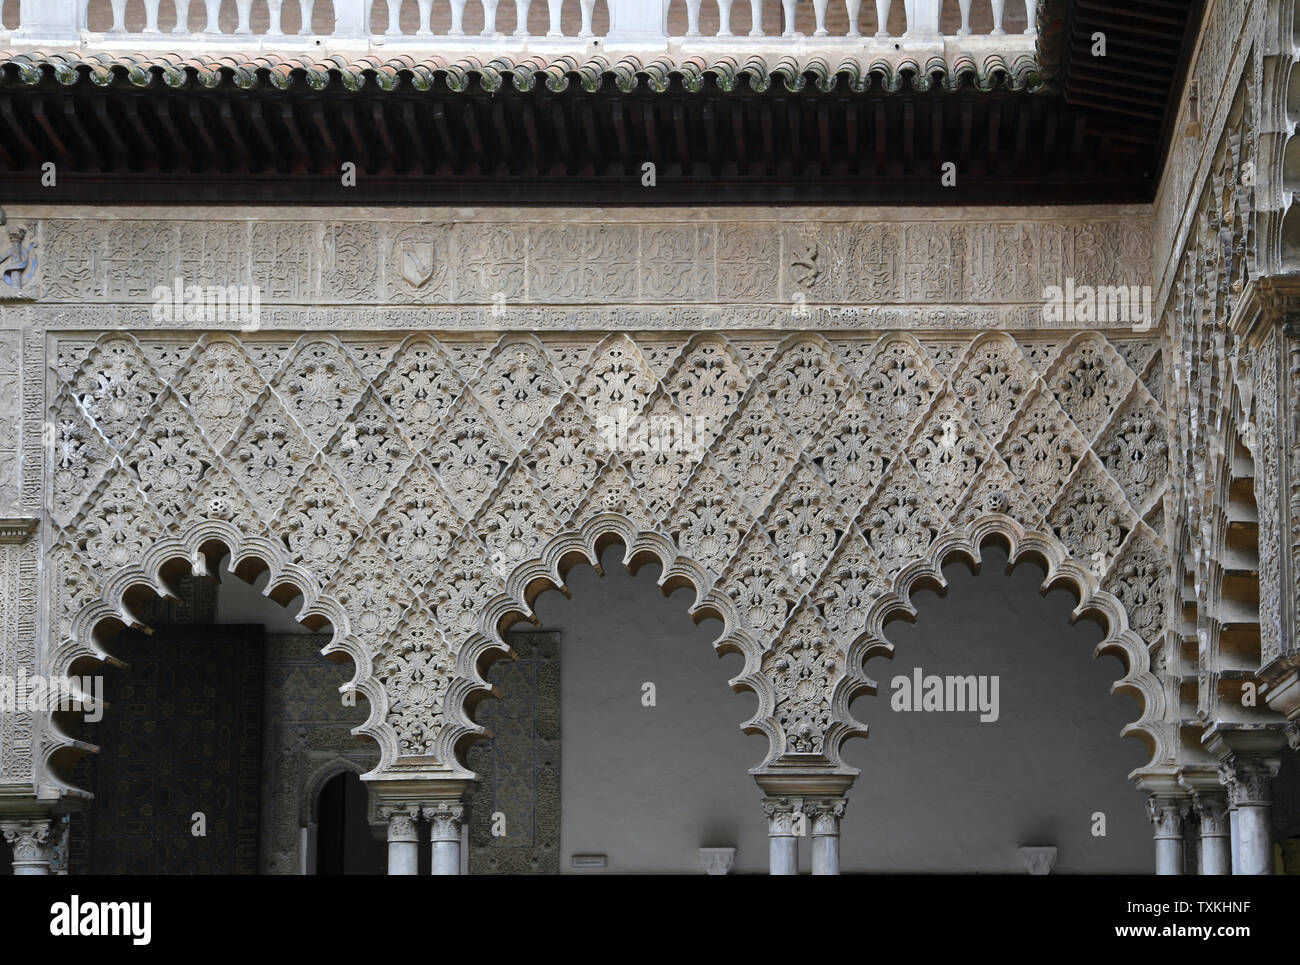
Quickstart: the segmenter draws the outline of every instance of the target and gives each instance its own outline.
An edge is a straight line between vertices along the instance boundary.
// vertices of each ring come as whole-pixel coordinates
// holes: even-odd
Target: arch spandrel
[[[130,333],[110,333],[88,342],[58,373],[51,412],[66,416],[100,462],[66,476],[54,545],[65,589],[56,589],[53,667],[108,655],[95,634],[135,622],[125,602],[133,586],[168,593],[164,569],[180,560],[202,574],[220,549],[240,576],[270,570],[270,596],[302,599],[300,619],[335,630],[326,652],[350,656],[372,715],[359,730],[381,745],[376,777],[468,777],[457,752],[481,732],[470,712],[486,688],[480,668],[506,648],[500,634],[579,561],[596,566],[606,544],[621,543],[629,567],[656,562],[665,588],[692,587],[691,616],[723,621],[716,647],[742,653],[746,667],[731,686],[757,694],[759,709],[742,727],[770,738],[765,767],[846,773],[839,746],[866,730],[847,713],[852,696],[871,686],[860,668],[870,648],[889,648],[872,615],[903,607],[913,582],[955,553],[974,560],[986,535],[1042,557],[1112,629],[1108,639],[1131,667],[1121,685],[1143,696],[1142,735],[1155,734],[1163,706],[1134,625],[1153,635],[1172,607],[1153,618],[1151,600],[1126,589],[1124,573],[1150,573],[1150,553],[1164,550],[1132,499],[1151,490],[1110,468],[1136,450],[1156,468],[1167,458],[1154,431],[1162,414],[1122,352],[1095,332],[1021,340],[993,331],[929,349],[925,338],[900,332],[826,338],[811,332],[776,338],[683,333],[673,349],[659,332],[644,353],[633,335],[592,333],[554,359],[546,344],[532,335],[509,335],[478,347],[425,334],[352,345],[346,333],[297,337],[211,334],[192,340],[169,369],[152,367]],[[171,481],[165,500],[137,475],[141,465]],[[139,398],[137,425],[116,400]],[[1130,621],[1120,599],[1143,613]]]

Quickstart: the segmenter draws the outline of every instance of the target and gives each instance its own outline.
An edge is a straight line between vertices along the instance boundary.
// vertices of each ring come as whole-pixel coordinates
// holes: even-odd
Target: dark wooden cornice
[[[453,65],[371,60],[330,66],[261,56],[254,61],[118,57],[82,62],[68,56],[0,55],[0,201],[104,203],[525,204],[956,204],[1143,203],[1153,198],[1180,62],[1198,26],[1200,0],[1153,0],[1129,10],[1109,0],[1045,0],[1043,50],[1052,72],[1041,77],[1036,64],[922,65],[891,71],[821,64],[798,70],[742,65],[587,64]],[[1083,45],[1096,17],[1110,17],[1107,58],[1093,58]],[[57,187],[41,186],[42,164],[57,164]],[[340,183],[346,161],[357,166],[357,187]],[[656,187],[643,186],[643,164],[655,164]],[[947,161],[956,165],[956,186],[940,181]]]

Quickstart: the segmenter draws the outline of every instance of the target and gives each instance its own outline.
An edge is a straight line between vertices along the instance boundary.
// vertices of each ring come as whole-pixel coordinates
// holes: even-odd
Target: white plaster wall
[[[1021,844],[1056,845],[1059,872],[1151,872],[1155,856],[1142,798],[1125,777],[1145,760],[1139,741],[1119,738],[1119,730],[1138,715],[1131,701],[1108,692],[1122,671],[1116,659],[1090,657],[1101,632],[1093,623],[1068,624],[1074,600],[1064,590],[1040,597],[1041,572],[1028,563],[1006,576],[1005,555],[990,547],[979,577],[957,564],[944,571],[951,585],[944,599],[926,591],[917,595],[918,624],[892,623],[895,658],[871,660],[866,671],[881,684],[880,695],[859,699],[854,713],[870,725],[871,738],[849,743],[846,759],[861,770],[843,826],[842,865],[846,872],[1023,872],[1016,850]],[[585,566],[570,573],[571,600],[549,592],[536,602],[545,627],[562,630],[562,870],[576,854],[606,853],[610,872],[696,872],[700,846],[736,846],[738,872],[766,872],[767,842],[758,789],[747,771],[764,756],[765,738],[743,735],[738,726],[754,709],[753,695],[733,693],[726,684],[743,666],[739,655],[717,656],[710,646],[719,624],[692,625],[685,590],[665,599],[656,585],[657,568],[647,567],[634,579],[621,567],[618,546],[604,557],[604,578]],[[919,666],[934,674],[999,674],[1001,717],[996,723],[978,723],[974,714],[891,712],[890,680]],[[263,622],[273,632],[303,631],[293,618],[299,603],[283,609],[259,594],[266,578],[253,587],[226,573],[217,605],[221,623]],[[1092,815],[1106,814],[1107,837],[1092,837]],[[656,684],[656,707],[642,706],[642,684]],[[809,869],[806,842],[800,864]]]
[[[857,701],[854,713],[870,724],[871,738],[848,745],[848,761],[862,769],[843,825],[842,866],[846,872],[1024,872],[1016,851],[1020,845],[1056,845],[1059,872],[1151,872],[1155,856],[1141,796],[1125,778],[1145,758],[1138,741],[1119,738],[1119,730],[1138,715],[1132,701],[1108,693],[1122,669],[1114,658],[1091,659],[1101,631],[1092,623],[1068,624],[1074,600],[1062,590],[1040,598],[1041,572],[1027,564],[1005,576],[1005,556],[990,547],[978,578],[960,564],[945,571],[951,585],[946,597],[918,594],[919,623],[891,625],[895,659],[871,661],[867,672],[881,683],[881,694]],[[717,623],[691,624],[686,591],[664,600],[649,566],[633,580],[619,564],[616,547],[604,560],[604,579],[585,566],[570,574],[571,600],[547,593],[536,604],[546,627],[562,629],[563,740],[562,863],[566,870],[573,853],[607,853],[611,872],[695,872],[700,846],[737,846],[737,872],[765,872],[768,854],[759,791],[746,770],[764,756],[764,738],[742,735],[737,725],[748,717],[755,698],[731,693],[726,681],[742,668],[740,656],[716,657],[710,646]],[[981,725],[973,714],[895,713],[889,709],[889,680],[919,664],[927,673],[1000,674],[1001,720]],[[1092,837],[1092,815],[1099,810],[1107,816],[1107,837]],[[657,707],[641,706],[641,684],[656,683]],[[809,868],[806,843],[800,865]]]
[[[1007,576],[1005,554],[989,547],[978,577],[960,563],[944,570],[949,586],[946,597],[923,591],[912,598],[919,613],[916,625],[897,622],[888,627],[895,658],[869,660],[866,673],[880,684],[880,695],[857,700],[853,713],[870,725],[871,737],[848,744],[846,759],[861,770],[845,825],[845,867],[910,871],[1023,872],[1016,850],[1020,845],[1054,845],[1059,849],[1056,870],[1065,873],[1152,873],[1155,851],[1142,796],[1125,777],[1146,762],[1146,750],[1137,739],[1119,737],[1122,728],[1141,714],[1134,700],[1108,692],[1112,682],[1123,675],[1123,664],[1115,657],[1091,658],[1103,634],[1097,623],[1068,624],[1075,598],[1062,589],[1040,597],[1041,570],[1025,562]],[[996,723],[979,723],[977,714],[897,712],[889,710],[890,680],[919,666],[928,674],[999,674],[1001,715]],[[1094,812],[1106,814],[1106,837],[1092,836]]]

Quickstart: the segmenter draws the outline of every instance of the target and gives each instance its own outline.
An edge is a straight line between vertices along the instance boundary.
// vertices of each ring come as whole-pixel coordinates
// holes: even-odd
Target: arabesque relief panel
[[[161,588],[160,566],[179,557],[202,571],[220,543],[236,568],[255,558],[302,598],[302,616],[334,628],[330,648],[350,655],[372,716],[359,730],[380,743],[379,773],[467,774],[455,755],[457,740],[482,731],[463,710],[465,696],[484,687],[477,664],[544,581],[562,582],[560,562],[612,535],[628,545],[628,559],[657,558],[667,580],[694,585],[697,609],[724,621],[717,645],[745,654],[745,670],[733,683],[759,695],[758,713],[745,726],[770,737],[767,765],[840,770],[839,744],[863,729],[847,712],[849,697],[869,687],[861,667],[870,619],[940,547],[992,531],[1040,549],[1058,579],[1068,566],[1084,604],[1107,614],[1111,646],[1126,653],[1126,683],[1146,696],[1140,730],[1159,759],[1171,753],[1147,653],[1172,619],[1162,506],[1167,460],[1164,411],[1148,387],[1162,362],[1152,339],[1083,332],[1021,337],[998,333],[920,339],[907,333],[507,333],[489,339],[457,333],[110,333],[58,334],[51,349],[50,419],[57,440],[50,481],[55,667],[103,650],[94,633],[104,620],[132,622],[123,591],[137,582]]]

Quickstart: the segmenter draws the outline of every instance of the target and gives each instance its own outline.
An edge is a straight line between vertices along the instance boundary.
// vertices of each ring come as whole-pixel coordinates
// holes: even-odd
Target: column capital
[[[421,805],[422,816],[430,822],[431,834],[431,841],[460,841],[461,833],[461,826],[464,816],[464,806],[457,802],[440,801]]]
[[[846,798],[821,798],[805,800],[802,810],[811,823],[811,832],[812,836],[839,835],[839,822],[846,810],[847,802]]]
[[[1190,801],[1186,795],[1170,794],[1151,794],[1147,798],[1146,804],[1149,818],[1155,826],[1155,836],[1157,840],[1164,838],[1181,840],[1183,831],[1182,822],[1190,810]]]
[[[15,873],[47,873],[63,833],[63,823],[50,819],[0,820],[0,832],[13,849],[13,865]]]
[[[383,804],[378,809],[378,815],[388,824],[388,841],[393,842],[418,842],[418,833],[416,822],[420,815],[420,806],[416,804]]]
[[[1281,763],[1280,758],[1242,757],[1234,754],[1229,760],[1220,763],[1219,768],[1220,781],[1225,785],[1229,802],[1232,808],[1269,805],[1271,798],[1269,785],[1272,778],[1277,776]]]
[[[1202,837],[1227,837],[1230,832],[1228,816],[1229,809],[1227,792],[1222,790],[1198,789],[1192,792],[1192,807],[1200,821],[1200,833]]]
[[[707,875],[727,875],[734,866],[737,849],[733,847],[708,847],[699,849],[700,862]]]
[[[802,798],[782,796],[783,797],[765,797],[762,802],[763,811],[768,820],[772,833],[780,833],[788,835],[794,835],[793,823],[795,814],[802,812],[803,802]]]

